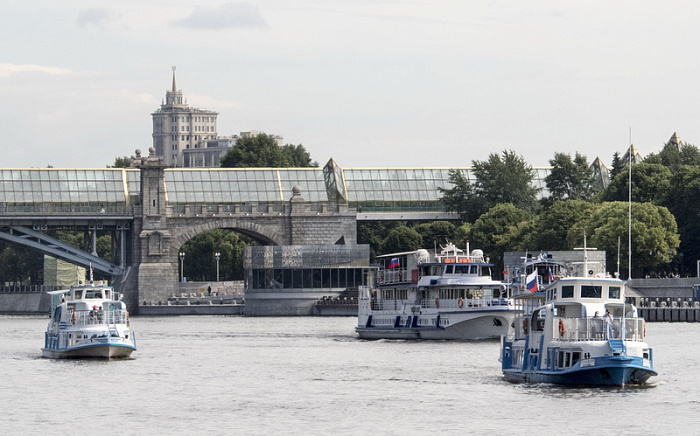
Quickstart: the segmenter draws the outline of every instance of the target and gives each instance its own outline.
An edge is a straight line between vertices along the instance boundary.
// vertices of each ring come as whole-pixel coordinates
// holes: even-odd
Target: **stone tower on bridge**
[[[127,293],[129,306],[134,308],[144,301],[165,301],[178,291],[180,250],[185,242],[203,232],[215,229],[228,229],[242,233],[257,240],[263,245],[306,245],[357,244],[356,211],[348,209],[347,204],[334,201],[313,204],[304,200],[302,188],[294,185],[290,201],[267,204],[247,205],[208,205],[204,207],[200,204],[174,205],[168,203],[165,181],[166,167],[162,158],[155,155],[155,150],[151,148],[147,157],[141,157],[138,150],[133,165],[140,169],[140,204],[134,206],[134,218],[132,238],[131,267],[126,273],[124,289],[138,289],[138,293]]]

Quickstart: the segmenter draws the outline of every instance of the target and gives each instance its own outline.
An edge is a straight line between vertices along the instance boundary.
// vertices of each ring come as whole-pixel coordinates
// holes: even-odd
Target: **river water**
[[[277,434],[524,434],[699,434],[700,378],[697,371],[700,354],[700,323],[649,323],[646,337],[654,349],[655,367],[660,373],[648,387],[617,389],[565,388],[543,385],[516,385],[503,381],[498,360],[499,342],[458,342],[372,341],[358,340],[353,331],[357,318],[289,317],[285,318],[201,317],[134,317],[132,323],[137,332],[138,350],[130,360],[116,361],[79,360],[67,361],[40,358],[47,317],[0,316],[0,371],[0,428],[7,434],[117,434],[121,435],[228,434],[260,435]]]

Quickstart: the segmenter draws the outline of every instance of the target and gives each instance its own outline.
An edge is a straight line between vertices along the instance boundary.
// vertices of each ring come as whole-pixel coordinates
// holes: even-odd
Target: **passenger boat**
[[[554,261],[551,255],[545,252],[540,252],[538,255],[526,254],[521,264],[507,269],[505,273],[505,280],[512,288],[513,296],[525,291],[533,292],[551,284],[558,279],[569,275],[569,269],[562,263]]]
[[[526,310],[529,305],[525,304],[525,314],[516,319],[511,332],[502,338],[500,359],[505,379],[512,382],[542,382],[566,385],[599,386],[623,386],[633,384],[642,384],[658,373],[654,370],[652,348],[645,342],[646,328],[644,318],[638,317],[636,307],[625,302],[625,283],[614,277],[562,277],[539,292],[522,294],[530,302],[539,300],[540,304],[531,311]]]
[[[111,286],[78,286],[68,289],[49,292],[51,300],[51,316],[45,335],[45,342],[42,352],[43,357],[52,358],[128,358],[136,348],[135,332],[131,330],[129,315],[117,292]]]
[[[508,332],[508,327],[520,312],[510,295],[509,288],[503,282],[492,279],[490,269],[493,265],[484,259],[482,250],[474,250],[469,254],[449,243],[437,256],[424,249],[411,252],[391,254],[377,257],[380,264],[376,286],[361,288],[359,292],[357,334],[364,339],[455,339],[460,340],[483,339],[496,339]]]

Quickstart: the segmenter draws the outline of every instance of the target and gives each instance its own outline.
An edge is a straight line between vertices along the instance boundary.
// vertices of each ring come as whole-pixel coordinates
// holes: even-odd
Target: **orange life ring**
[[[439,298],[436,298],[435,300],[435,304],[436,308],[439,308],[440,306]]]
[[[523,330],[524,334],[528,334],[529,332],[529,318],[524,318],[523,323]]]
[[[464,299],[460,297],[458,301],[458,306],[459,308],[463,308],[464,304]]]
[[[559,322],[559,332],[560,336],[563,336],[565,331],[565,327],[563,319],[560,319]]]

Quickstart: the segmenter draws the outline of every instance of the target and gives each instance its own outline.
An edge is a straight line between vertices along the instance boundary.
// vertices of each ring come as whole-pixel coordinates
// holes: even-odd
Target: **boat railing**
[[[128,312],[125,310],[112,310],[108,311],[90,310],[77,310],[70,313],[70,321],[72,325],[84,325],[107,324],[129,324]]]
[[[387,299],[383,299],[371,298],[370,303],[372,310],[378,310],[382,311],[391,310],[396,310],[394,311],[402,310],[406,306],[412,306],[413,304],[410,300]]]
[[[407,269],[403,268],[398,268],[394,269],[386,269],[381,271],[379,275],[379,284],[386,284],[401,283],[410,282],[411,278],[409,273]]]
[[[421,308],[434,308],[449,309],[464,310],[479,309],[491,307],[508,307],[510,303],[508,299],[502,298],[482,297],[484,298],[477,298],[441,299],[421,299]]]
[[[567,318],[555,317],[553,325],[553,337],[568,341],[581,341],[598,340],[621,339],[629,341],[643,341],[645,334],[645,322],[643,318],[618,317],[604,318],[595,317]]]

